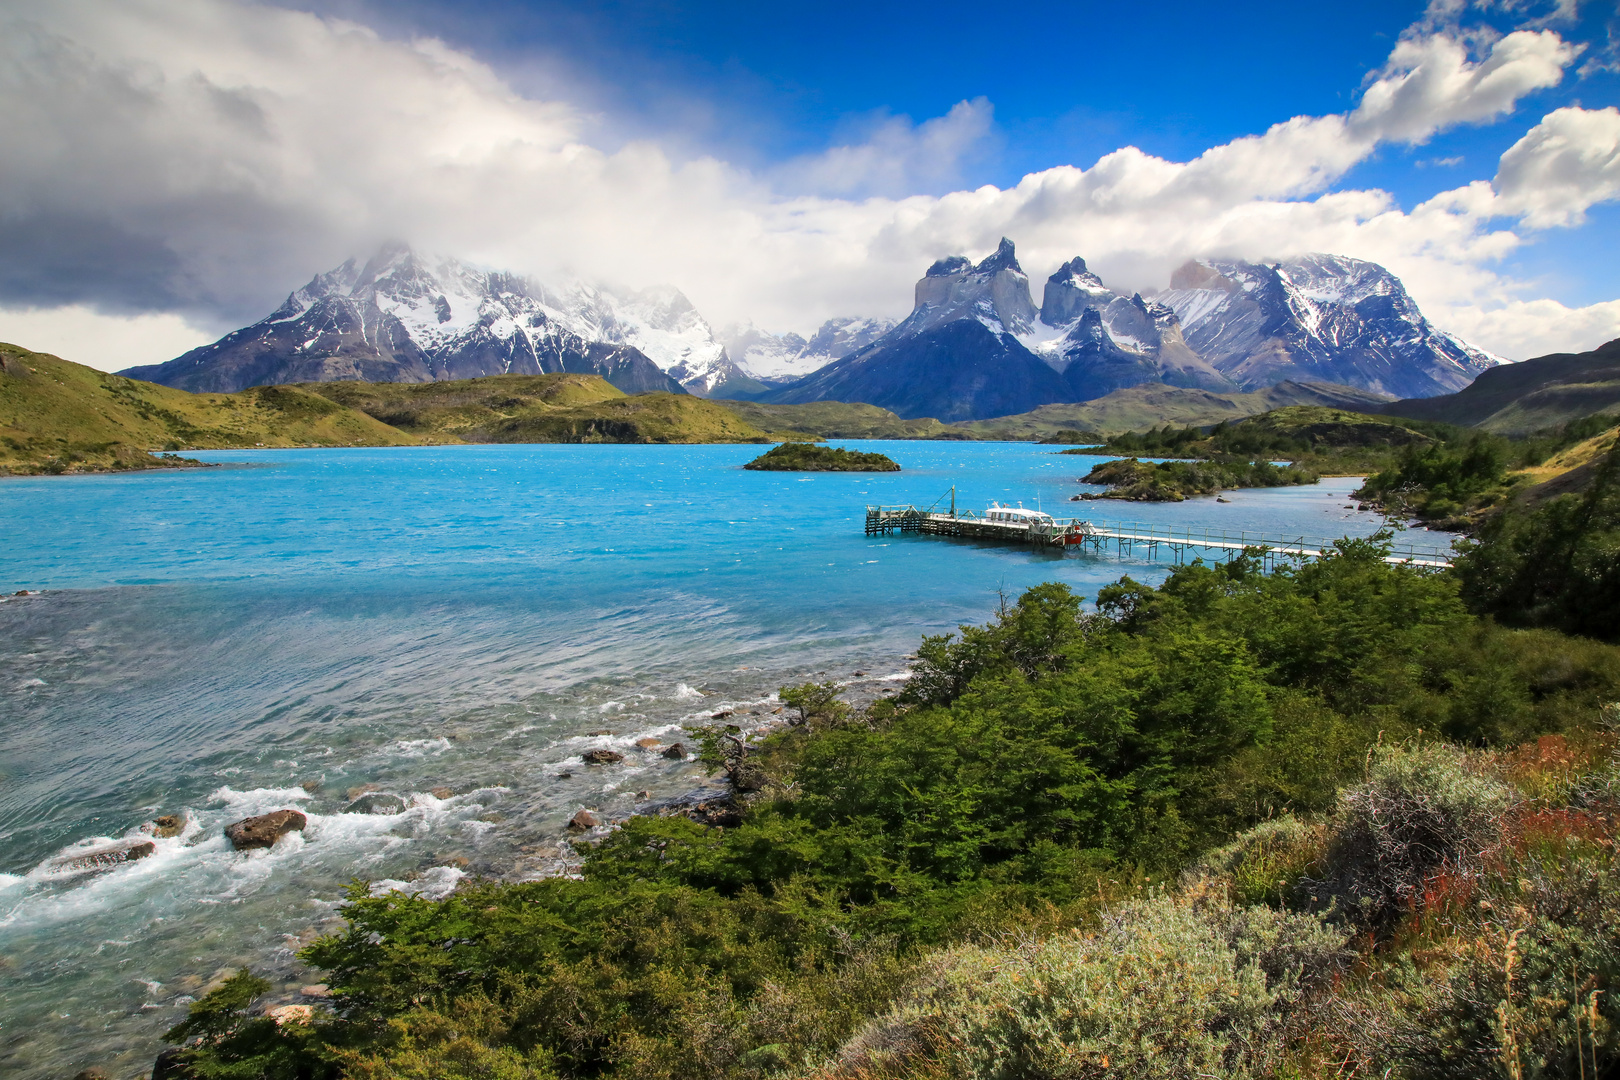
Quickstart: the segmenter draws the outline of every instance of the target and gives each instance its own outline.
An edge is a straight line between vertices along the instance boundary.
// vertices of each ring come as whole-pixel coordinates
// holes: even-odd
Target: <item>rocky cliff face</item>
[[[267,318],[162,365],[128,369],[124,375],[192,391],[232,392],[256,385],[325,381],[421,382],[501,374],[596,373],[627,393],[684,390],[632,343],[636,335],[617,326],[609,332],[581,317],[577,300],[514,275],[474,268],[453,259],[421,256],[404,246],[390,246],[361,266],[354,260],[313,279]]]
[[[1028,334],[1033,329],[1038,316],[1030,297],[1028,279],[1017,262],[1013,242],[1003,237],[996,252],[975,266],[962,256],[942,259],[933,264],[915,287],[914,311],[894,332],[916,335],[949,322],[967,318],[978,320],[994,333]]]
[[[1188,346],[1245,389],[1259,388],[1285,380],[1333,382],[1410,399],[1457,391],[1500,360],[1431,326],[1395,276],[1377,264],[1338,256],[1313,254],[1269,265],[1232,260],[1203,260],[1186,264],[1173,275],[1170,288],[1153,298],[1178,313]]]

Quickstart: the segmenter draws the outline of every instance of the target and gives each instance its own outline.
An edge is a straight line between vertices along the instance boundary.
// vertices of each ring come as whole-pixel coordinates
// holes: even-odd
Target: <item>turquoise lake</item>
[[[680,741],[680,727],[728,710],[745,725],[769,720],[777,686],[809,677],[846,681],[858,701],[898,687],[919,637],[990,618],[999,597],[1054,579],[1087,596],[1124,574],[1157,583],[1169,564],[922,537],[865,537],[865,503],[932,503],[956,484],[959,508],[982,508],[993,499],[1070,515],[1327,538],[1370,535],[1381,519],[1346,507],[1356,479],[1163,504],[1066,503],[1095,460],[1024,443],[840,443],[890,453],[905,469],[896,475],[745,472],[757,446],[522,446],[215,452],[196,455],[226,468],[123,475],[0,479],[0,1068],[16,1078],[63,1077],[97,1064],[116,1077],[143,1074],[188,1001],[220,975],[246,963],[273,980],[287,1001],[317,977],[293,953],[339,917],[343,887],[353,877],[439,896],[468,874],[515,879],[565,870],[565,821],[583,806],[612,819],[704,786],[702,769],[635,746],[637,740]],[[164,812],[184,815],[187,829],[142,860],[89,875],[53,869],[52,860],[137,831]],[[290,805],[309,813],[308,829],[258,853],[231,852],[220,829],[234,819]],[[602,746],[628,755],[622,766],[585,767],[578,755]],[[1410,532],[1404,539],[1445,550],[1450,536]],[[370,812],[350,808],[352,792],[370,785]]]

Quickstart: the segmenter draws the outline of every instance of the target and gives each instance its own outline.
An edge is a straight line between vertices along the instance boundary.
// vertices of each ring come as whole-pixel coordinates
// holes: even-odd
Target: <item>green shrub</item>
[[[985,1080],[1111,1075],[1177,1078],[1245,1076],[1266,1073],[1282,1059],[1285,1034],[1308,996],[1327,983],[1343,962],[1344,936],[1309,916],[1218,906],[1197,908],[1164,896],[1125,906],[1095,935],[1067,934],[1019,947],[954,949],[935,956],[903,1004],[851,1041],[828,1071],[834,1075],[937,1075]]]

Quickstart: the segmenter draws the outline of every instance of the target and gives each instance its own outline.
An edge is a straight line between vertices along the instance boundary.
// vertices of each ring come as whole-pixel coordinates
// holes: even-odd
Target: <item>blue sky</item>
[[[1510,0],[1340,4],[865,4],[441,2],[426,0],[130,0],[112,9],[94,0],[13,0],[0,15],[0,60],[19,73],[0,94],[0,206],[12,262],[0,276],[0,326],[148,336],[157,353],[259,317],[302,280],[390,236],[526,272],[579,274],[639,286],[668,281],[685,290],[712,321],[806,331],[831,314],[904,314],[916,273],[941,253],[981,254],[1011,234],[1033,278],[1081,253],[1119,287],[1155,289],[1184,258],[1224,254],[1257,258],[1328,249],[1389,264],[1437,320],[1509,356],[1589,345],[1620,332],[1620,50],[1620,4]]]

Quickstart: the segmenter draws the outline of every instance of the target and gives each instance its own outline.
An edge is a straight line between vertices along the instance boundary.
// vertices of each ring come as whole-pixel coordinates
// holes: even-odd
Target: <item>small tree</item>
[[[799,715],[796,720],[790,719],[790,724],[803,725],[834,726],[846,720],[850,711],[848,705],[839,700],[842,691],[836,682],[829,681],[824,683],[807,682],[799,685],[779,688],[779,697],[785,706],[795,709]]]

